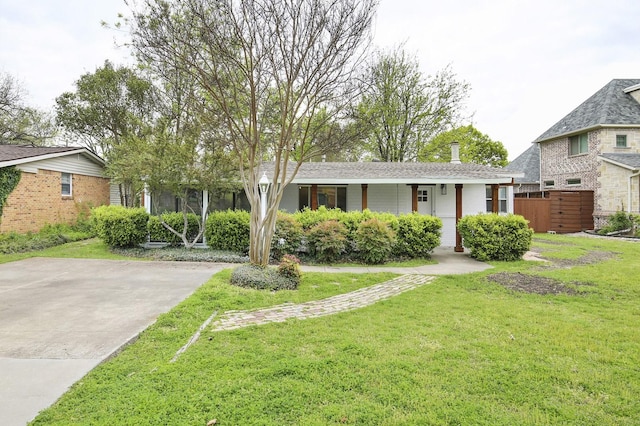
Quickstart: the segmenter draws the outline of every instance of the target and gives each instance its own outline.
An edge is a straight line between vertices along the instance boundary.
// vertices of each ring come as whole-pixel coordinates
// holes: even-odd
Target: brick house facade
[[[74,223],[81,214],[87,214],[92,207],[109,203],[109,180],[102,175],[104,164],[100,158],[83,148],[24,147],[0,145],[0,167],[16,166],[21,172],[20,182],[6,200],[0,220],[0,233],[15,232],[22,233],[39,231],[45,224],[66,223]]]
[[[606,223],[606,218],[617,211],[640,213],[640,79],[617,79],[610,82],[535,140],[540,150],[540,190],[594,190],[594,224],[597,229]]]

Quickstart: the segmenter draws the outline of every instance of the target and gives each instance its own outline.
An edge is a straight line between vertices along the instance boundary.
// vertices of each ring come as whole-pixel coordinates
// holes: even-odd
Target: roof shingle
[[[619,124],[640,126],[640,103],[633,98],[630,93],[625,93],[624,89],[640,84],[640,79],[614,79],[602,88],[537,138],[535,142],[545,141],[562,135],[595,127],[599,125],[614,125]]]

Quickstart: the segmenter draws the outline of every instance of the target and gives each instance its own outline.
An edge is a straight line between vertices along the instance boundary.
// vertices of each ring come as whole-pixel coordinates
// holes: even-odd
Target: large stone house
[[[540,190],[587,190],[594,191],[594,223],[596,228],[600,227],[609,215],[621,210],[631,212],[640,212],[640,79],[614,79],[594,94],[555,124],[533,142],[539,146],[540,162]]]
[[[109,180],[104,177],[104,162],[101,158],[85,148],[71,147],[42,147],[7,145],[0,145],[0,168],[15,167],[22,173],[17,186],[9,195],[3,207],[0,219],[0,233],[15,232],[22,233],[39,231],[45,224],[74,223],[82,212],[88,214],[91,207],[109,203]]]

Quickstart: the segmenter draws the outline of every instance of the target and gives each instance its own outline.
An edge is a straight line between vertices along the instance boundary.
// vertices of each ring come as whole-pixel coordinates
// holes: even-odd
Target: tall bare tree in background
[[[0,144],[20,144],[45,145],[47,141],[55,136],[55,127],[50,117],[45,113],[25,104],[26,92],[16,79],[8,74],[0,74]]]
[[[366,132],[365,145],[373,158],[388,162],[416,161],[419,152],[426,143],[438,134],[455,126],[462,117],[463,104],[469,90],[468,83],[457,80],[451,68],[447,67],[432,76],[424,76],[421,71],[417,59],[411,57],[399,48],[390,52],[378,52],[364,72],[361,81],[362,98],[355,113],[359,125]]]
[[[130,23],[135,51],[143,62],[158,66],[178,60],[183,70],[198,82],[212,109],[222,117],[228,142],[238,156],[245,191],[251,205],[250,257],[251,263],[267,265],[277,212],[284,188],[293,179],[302,162],[321,153],[341,149],[333,140],[317,136],[326,130],[326,123],[339,117],[356,94],[356,88],[351,84],[353,75],[368,44],[371,24],[378,0],[187,0],[172,3],[160,0],[146,0],[141,8],[134,10]],[[264,222],[260,218],[261,202],[258,184],[266,159],[275,160]],[[325,119],[317,120],[321,111]]]

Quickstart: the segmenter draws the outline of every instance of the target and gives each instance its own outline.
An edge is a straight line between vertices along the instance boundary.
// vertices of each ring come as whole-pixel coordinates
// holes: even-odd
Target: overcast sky
[[[532,141],[613,78],[640,78],[640,0],[457,0],[441,1],[419,0],[381,0],[375,25],[375,44],[385,49],[404,43],[406,51],[418,58],[424,75],[432,75],[450,64],[459,79],[468,82],[472,89],[467,104],[468,112],[473,114],[472,123],[482,132],[503,143],[512,159],[526,149]],[[126,50],[114,48],[114,40],[124,41],[125,35],[102,28],[101,21],[115,22],[118,12],[128,12],[123,0],[0,0],[0,71],[15,76],[29,93],[28,104],[52,111],[55,98],[65,91],[73,90],[73,84],[82,74],[95,71],[108,58],[118,65],[130,59]]]

